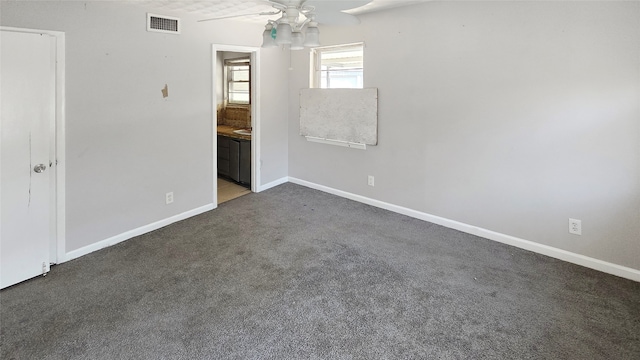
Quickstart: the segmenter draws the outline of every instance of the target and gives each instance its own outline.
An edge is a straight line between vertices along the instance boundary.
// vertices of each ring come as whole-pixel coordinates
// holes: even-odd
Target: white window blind
[[[226,60],[225,64],[227,75],[227,86],[228,104],[250,104],[251,99],[250,92],[250,59],[237,59],[235,60]]]
[[[363,58],[364,52],[362,43],[358,44],[346,45],[317,48],[313,50],[314,64],[314,87],[319,88],[363,88],[363,74],[364,62]]]

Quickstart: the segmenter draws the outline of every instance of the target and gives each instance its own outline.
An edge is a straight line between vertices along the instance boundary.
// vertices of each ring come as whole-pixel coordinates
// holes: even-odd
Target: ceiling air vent
[[[176,34],[180,34],[180,19],[178,18],[166,16],[147,13],[147,31],[159,32]]]

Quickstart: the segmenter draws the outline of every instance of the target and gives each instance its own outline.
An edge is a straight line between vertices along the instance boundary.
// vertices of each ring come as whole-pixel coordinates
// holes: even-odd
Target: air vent
[[[180,19],[178,18],[147,13],[147,31],[160,32],[165,33],[180,34]]]

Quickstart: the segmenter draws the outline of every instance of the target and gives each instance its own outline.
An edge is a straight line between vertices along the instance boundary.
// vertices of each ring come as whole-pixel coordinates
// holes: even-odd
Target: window
[[[225,60],[225,68],[227,76],[227,98],[229,104],[235,104],[246,105],[250,104],[250,91],[251,87],[250,82],[250,59],[246,58],[241,59]]]
[[[312,87],[319,88],[363,88],[363,51],[364,47],[362,43],[354,44],[317,48],[312,50],[313,71],[312,78]]]

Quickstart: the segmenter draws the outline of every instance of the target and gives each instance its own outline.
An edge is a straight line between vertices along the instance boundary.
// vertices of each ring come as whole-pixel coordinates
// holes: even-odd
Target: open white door
[[[53,172],[51,168],[55,160],[51,155],[52,128],[55,124],[56,69],[55,64],[55,37],[45,34],[8,31],[2,30],[0,34],[1,57],[0,68],[1,145],[0,180],[1,221],[0,238],[0,289],[49,271],[51,231],[50,223],[52,214],[51,199]]]

